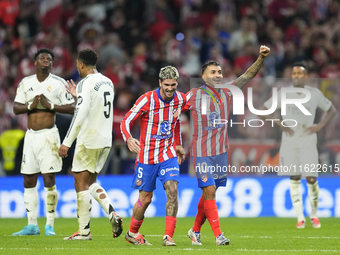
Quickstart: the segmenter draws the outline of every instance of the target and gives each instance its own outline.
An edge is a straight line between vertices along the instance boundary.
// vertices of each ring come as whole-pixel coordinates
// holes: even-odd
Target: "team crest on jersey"
[[[205,182],[209,179],[208,178],[206,174],[204,174],[201,176],[201,180],[204,182]]]
[[[170,129],[170,125],[169,122],[165,121],[163,121],[160,125],[160,131],[163,135],[164,134],[168,133]]]
[[[178,108],[175,108],[173,111],[173,117],[176,118],[178,117],[180,112]]]
[[[48,86],[47,89],[48,92],[51,92],[51,86]]]
[[[137,179],[136,181],[136,185],[139,186],[142,184],[142,179]]]

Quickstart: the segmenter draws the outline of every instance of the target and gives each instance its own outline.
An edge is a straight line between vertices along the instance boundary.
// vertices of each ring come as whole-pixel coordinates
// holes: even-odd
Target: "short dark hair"
[[[296,67],[300,67],[304,68],[306,73],[308,73],[308,71],[306,65],[301,62],[297,62],[293,64],[293,68]]]
[[[42,48],[40,49],[36,52],[34,56],[34,60],[36,60],[38,56],[42,53],[46,53],[51,55],[53,62],[54,60],[54,53],[50,50],[46,48]]]
[[[210,65],[216,66],[220,66],[220,65],[217,61],[211,60],[207,61],[202,67],[201,72],[203,76],[204,72],[208,66],[212,66]]]
[[[98,59],[98,55],[96,51],[88,48],[88,49],[81,50],[78,55],[78,60],[82,62],[86,66],[96,66]]]

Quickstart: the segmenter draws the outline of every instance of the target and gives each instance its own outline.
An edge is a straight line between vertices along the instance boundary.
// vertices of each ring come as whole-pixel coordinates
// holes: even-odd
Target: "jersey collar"
[[[176,94],[176,91],[174,94],[173,98],[171,100],[167,101],[164,100],[161,96],[160,92],[160,88],[159,87],[156,91],[157,94],[161,101],[163,101],[165,103],[170,103],[174,98]]]

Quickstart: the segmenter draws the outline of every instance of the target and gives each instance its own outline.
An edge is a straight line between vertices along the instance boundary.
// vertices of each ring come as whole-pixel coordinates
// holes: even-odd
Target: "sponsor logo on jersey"
[[[69,93],[67,91],[65,94],[65,98],[69,101],[74,97]]]
[[[165,170],[163,168],[160,172],[161,175],[164,175],[165,174]]]
[[[169,132],[171,124],[170,126],[170,123],[167,121],[163,121],[160,125],[160,132],[163,134],[167,133],[168,132]]]
[[[209,123],[212,124],[206,127],[204,127],[204,131],[205,130],[207,131],[216,129],[221,128],[225,125],[223,124],[214,124],[214,120],[217,119],[218,119],[219,115],[216,111],[214,111],[209,114]]]

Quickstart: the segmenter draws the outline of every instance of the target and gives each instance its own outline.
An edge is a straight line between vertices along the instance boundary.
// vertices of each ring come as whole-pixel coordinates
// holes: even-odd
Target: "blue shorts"
[[[179,165],[176,157],[175,157],[158,164],[144,164],[137,162],[133,178],[132,188],[142,190],[148,192],[150,192],[156,189],[156,182],[157,176],[164,186],[165,181],[171,180],[179,182]]]
[[[198,187],[202,188],[205,187],[215,185],[217,189],[219,186],[225,187],[227,181],[228,163],[228,157],[227,152],[220,155],[207,157],[192,157],[195,172],[197,177],[198,183]]]

